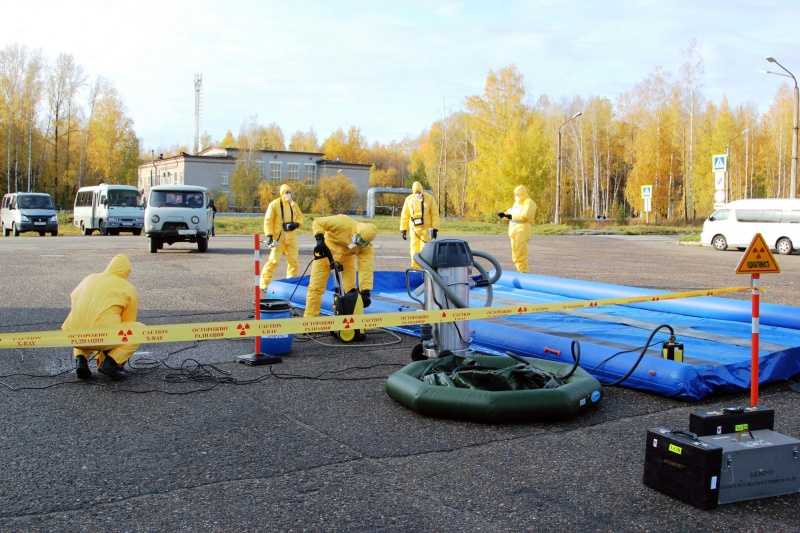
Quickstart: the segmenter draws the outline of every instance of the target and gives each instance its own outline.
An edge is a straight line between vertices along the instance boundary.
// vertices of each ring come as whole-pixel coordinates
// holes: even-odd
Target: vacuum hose
[[[472,255],[487,259],[495,268],[495,274],[490,279],[486,270],[477,262],[472,263],[486,281],[487,297],[484,307],[491,307],[493,296],[492,284],[499,280],[502,274],[502,268],[498,261],[492,256],[487,253],[472,250]],[[419,253],[414,253],[414,260],[426,270],[433,280],[443,291],[452,302],[459,308],[469,308],[469,302],[463,302],[458,295],[454,293],[433,267],[424,260]]]

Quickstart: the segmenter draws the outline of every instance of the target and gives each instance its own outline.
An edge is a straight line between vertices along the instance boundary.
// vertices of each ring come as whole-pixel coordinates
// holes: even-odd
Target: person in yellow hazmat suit
[[[529,273],[528,258],[528,244],[531,234],[531,229],[537,209],[537,205],[530,197],[527,190],[522,184],[514,189],[515,201],[514,205],[505,212],[498,213],[499,217],[509,219],[509,234],[512,250],[512,258],[519,273]]]
[[[411,234],[410,251],[412,266],[419,269],[419,265],[413,259],[415,253],[419,252],[427,242],[437,238],[440,222],[438,207],[435,198],[430,193],[424,192],[422,184],[416,180],[412,186],[412,194],[407,197],[402,208],[400,220],[400,231],[403,239],[407,241],[409,231]]]
[[[267,238],[266,245],[271,246],[269,257],[262,270],[260,280],[260,288],[265,291],[271,280],[283,254],[286,253],[287,273],[288,278],[296,277],[299,271],[298,260],[297,229],[301,227],[303,215],[297,204],[293,201],[291,187],[287,184],[281,184],[280,189],[280,196],[268,205],[264,221],[264,232]]]
[[[136,321],[138,308],[138,296],[136,290],[127,280],[131,270],[129,259],[122,253],[112,259],[104,272],[87,275],[70,294],[71,310],[62,326],[62,330],[73,331],[112,328],[117,328],[121,331],[131,326],[145,326]],[[123,369],[124,364],[138,348],[139,344],[108,345],[73,348],[76,363],[76,374],[81,379],[90,379],[92,375],[86,359],[95,351],[98,371],[116,380],[126,379],[126,373]]]
[[[329,261],[334,260],[342,265],[342,283],[345,294],[356,287],[356,271],[358,275],[358,282],[364,308],[371,304],[370,295],[373,284],[374,250],[371,244],[378,232],[375,224],[359,222],[345,215],[335,215],[313,219],[312,229],[316,242],[306,301],[305,317],[315,317],[319,315],[322,297],[331,271]]]

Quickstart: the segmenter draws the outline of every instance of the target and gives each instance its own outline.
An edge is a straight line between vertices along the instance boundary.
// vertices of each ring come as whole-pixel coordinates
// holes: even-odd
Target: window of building
[[[316,185],[316,165],[312,164],[305,164],[305,185]]]
[[[281,162],[270,162],[270,176],[272,180],[281,180]]]
[[[298,180],[299,178],[299,163],[288,163],[288,179],[291,180]]]
[[[183,185],[184,183],[184,177],[183,172],[180,172],[179,179],[179,184]]]
[[[255,164],[260,177],[260,179],[266,179],[267,177],[265,167],[265,162],[262,160],[253,160],[253,164]]]
[[[221,179],[221,185],[226,185],[226,187],[229,183],[229,173],[226,172],[222,172],[220,175]]]

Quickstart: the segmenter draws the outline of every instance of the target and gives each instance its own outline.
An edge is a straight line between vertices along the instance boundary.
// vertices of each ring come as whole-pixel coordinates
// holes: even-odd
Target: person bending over
[[[373,286],[374,251],[371,243],[379,231],[374,224],[358,222],[344,214],[314,219],[312,228],[316,241],[314,252],[315,259],[312,265],[308,289],[304,317],[315,317],[319,315],[322,297],[330,274],[330,261],[336,261],[342,265],[342,283],[345,294],[356,287],[356,272],[364,308],[371,304],[370,293]]]

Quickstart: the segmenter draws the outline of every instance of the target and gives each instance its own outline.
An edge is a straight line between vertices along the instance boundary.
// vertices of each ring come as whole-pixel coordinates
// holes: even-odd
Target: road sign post
[[[736,274],[750,274],[752,291],[752,329],[751,352],[751,405],[758,405],[759,366],[759,318],[760,314],[759,307],[760,298],[759,291],[761,273],[780,273],[780,268],[761,234],[757,233],[742,257],[736,270]]]
[[[646,224],[649,224],[649,212],[651,211],[652,185],[645,185],[641,187],[641,193],[643,201],[643,210],[646,214]]]
[[[721,209],[727,200],[727,154],[721,154],[712,156],[712,169],[714,173],[715,194],[714,195],[714,209]]]

